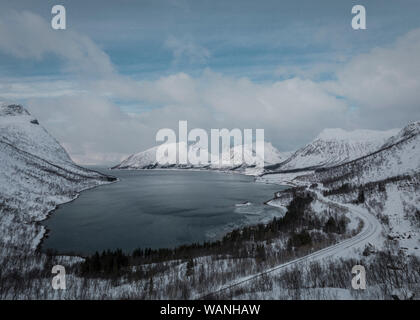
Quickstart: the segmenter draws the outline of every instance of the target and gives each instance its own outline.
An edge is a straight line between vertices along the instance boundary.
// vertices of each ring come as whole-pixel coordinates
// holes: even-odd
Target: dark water
[[[91,253],[98,250],[121,248],[127,252],[137,248],[173,247],[182,244],[210,240],[231,229],[241,225],[270,220],[274,216],[284,215],[280,208],[272,208],[262,203],[271,198],[274,192],[285,187],[256,183],[253,178],[241,175],[201,171],[109,171],[104,169],[98,170],[121,178],[119,182],[82,192],[78,199],[70,203],[60,206],[44,224],[50,230],[49,237],[43,242],[43,249],[55,249],[61,252]],[[248,200],[251,204],[239,205]]]

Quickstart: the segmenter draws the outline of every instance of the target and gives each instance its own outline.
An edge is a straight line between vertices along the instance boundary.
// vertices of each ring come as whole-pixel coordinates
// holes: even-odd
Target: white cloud
[[[91,40],[86,36],[77,33],[70,30],[60,31],[53,30],[47,21],[37,15],[27,11],[21,12],[12,12],[3,13],[0,19],[0,50],[23,59],[27,58],[31,58],[40,60],[48,54],[54,54],[64,60],[67,71],[81,73],[85,75],[105,75],[114,73],[114,68],[108,56]]]
[[[361,120],[364,125],[371,123],[377,126],[391,125],[397,123],[401,125],[410,120],[416,120],[420,118],[420,110],[419,106],[420,96],[420,29],[415,29],[400,38],[388,48],[374,48],[368,53],[356,56],[336,71],[337,81],[329,82],[325,87],[338,95],[345,97],[352,105],[356,106]]]
[[[76,83],[66,80],[59,80],[61,79],[53,80],[43,77],[26,78],[1,79],[0,86],[0,96],[4,99],[9,101],[33,98],[44,98],[77,95],[86,93],[86,90],[79,87]]]
[[[346,110],[344,102],[327,93],[321,85],[310,80],[304,80],[296,78],[269,84],[257,84],[246,78],[229,77],[206,69],[201,76],[193,77],[184,73],[180,73],[161,78],[154,81],[145,81],[127,84],[116,81],[101,81],[100,86],[100,91],[107,89],[108,93],[115,97],[130,99],[136,99],[142,103],[160,107],[152,111],[140,114],[142,119],[147,118],[149,123],[153,123],[158,127],[176,126],[178,120],[188,120],[191,126],[207,128],[235,127],[242,128],[264,128],[270,139],[276,139],[278,145],[283,146],[287,149],[292,147],[287,141],[301,142],[310,135],[315,134],[322,128],[326,126],[333,126],[344,121]]]
[[[153,146],[157,129],[168,127],[176,129],[179,120],[188,120],[190,128],[264,128],[267,140],[284,150],[296,148],[307,142],[324,127],[341,127],[390,128],[419,118],[419,85],[420,63],[417,56],[420,51],[420,30],[414,30],[387,48],[378,48],[328,69],[336,73],[337,81],[319,82],[311,80],[311,76],[323,70],[319,66],[302,72],[301,77],[268,83],[257,83],[245,78],[232,77],[206,69],[200,75],[195,77],[182,72],[151,81],[137,81],[117,73],[108,56],[87,37],[70,31],[58,32],[52,31],[47,22],[32,13],[26,12],[0,18],[0,51],[10,54],[22,59],[42,59],[47,54],[54,54],[63,59],[67,70],[74,76],[68,80],[58,81],[40,78],[30,79],[0,79],[0,96],[27,102],[29,108],[69,151],[75,160],[85,163],[118,162],[123,156]],[[205,62],[211,55],[208,50],[192,43],[169,38],[166,45],[173,50],[175,61]],[[154,107],[137,114],[128,114],[121,111],[113,101],[130,100],[132,104]]]

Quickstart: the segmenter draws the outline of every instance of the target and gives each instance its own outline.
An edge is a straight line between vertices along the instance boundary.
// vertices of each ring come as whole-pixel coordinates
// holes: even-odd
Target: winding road
[[[252,281],[263,275],[272,274],[285,269],[291,266],[304,262],[318,261],[333,256],[343,256],[347,254],[352,250],[365,247],[370,242],[375,242],[375,240],[380,234],[382,230],[380,222],[371,214],[366,211],[351,205],[346,205],[328,200],[321,193],[317,192],[317,198],[332,205],[348,208],[347,209],[357,217],[363,221],[363,226],[360,232],[353,237],[344,240],[331,246],[322,249],[307,255],[276,266],[259,273],[238,279],[233,282],[223,286],[215,291],[203,295],[198,299],[205,299],[231,289]]]

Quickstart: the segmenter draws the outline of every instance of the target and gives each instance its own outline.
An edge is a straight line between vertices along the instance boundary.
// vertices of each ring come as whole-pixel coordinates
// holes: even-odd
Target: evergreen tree
[[[194,260],[191,258],[190,258],[187,264],[186,275],[188,277],[193,275],[194,273]]]
[[[362,190],[359,191],[358,200],[357,199],[358,203],[363,203],[365,202],[365,198],[364,191]]]
[[[149,283],[149,287],[148,289],[150,298],[152,296],[154,287],[153,278],[154,277],[150,277]]]

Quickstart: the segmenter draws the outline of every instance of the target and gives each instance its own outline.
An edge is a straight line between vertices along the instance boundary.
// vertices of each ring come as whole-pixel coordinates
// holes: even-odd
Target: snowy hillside
[[[335,166],[325,170],[319,170],[315,172],[316,180],[323,181],[327,179],[339,183],[350,182],[358,184],[381,180],[405,174],[412,175],[420,171],[420,122],[415,122],[408,125],[387,140],[383,147],[376,151],[368,155],[341,165]]]
[[[308,168],[327,167],[347,162],[373,152],[383,145],[390,137],[397,133],[397,130],[380,131],[368,130],[364,130],[346,131],[342,129],[324,129],[316,138],[315,140],[304,147],[296,151],[292,156],[282,163],[276,166],[268,167],[272,170],[290,170]]]
[[[406,126],[395,135],[389,138],[386,142],[382,147],[382,148],[396,144],[396,143],[407,139],[420,133],[420,121],[416,121],[411,123]]]
[[[386,140],[382,145],[372,152],[350,161],[333,166],[306,171],[268,174],[258,178],[263,182],[286,183],[300,187],[292,190],[309,190],[318,194],[318,198],[344,205],[354,211],[365,211],[369,216],[373,214],[380,223],[381,232],[374,238],[370,239],[369,247],[364,254],[377,250],[384,250],[387,241],[405,254],[420,256],[420,195],[420,122],[417,121],[409,124]],[[274,199],[268,202],[271,206],[283,206],[290,201],[290,194],[284,191],[276,194]],[[351,140],[347,145],[359,145],[360,139],[358,144],[353,144]]]
[[[39,125],[37,120],[29,114],[29,112],[20,105],[11,105],[0,107],[0,139],[2,142],[6,142],[21,150],[40,157],[53,163],[70,163],[71,159],[63,148],[59,144],[43,127]]]
[[[50,211],[54,209],[57,205],[74,199],[77,195],[82,190],[113,181],[114,178],[105,176],[97,172],[85,169],[74,164],[61,146],[22,106],[13,105],[5,106],[0,106],[0,161],[1,165],[0,174],[0,242],[1,246],[19,244],[35,248],[45,232],[44,228],[35,222],[45,219]]]
[[[398,244],[405,253],[420,256],[420,234],[419,230],[420,220],[420,199],[419,195],[420,187],[420,122],[416,121],[408,125],[386,142],[382,148],[373,153],[350,162],[330,168],[317,170],[307,181],[322,183],[326,196],[342,203],[357,203],[371,212],[382,222],[386,237],[376,243],[376,247],[381,247],[386,239]]]
[[[372,133],[366,141],[372,141],[370,142],[361,143],[360,140],[355,142],[349,140],[346,142],[341,138],[342,143],[337,143],[325,144],[325,138],[321,141],[319,138],[309,145],[304,148],[297,151],[291,158],[287,160],[284,166],[281,166],[280,171],[293,163],[300,163],[298,166],[303,164],[316,163],[320,158],[316,156],[321,153],[314,151],[315,157],[311,156],[311,152],[307,152],[303,158],[304,150],[309,151],[316,145],[328,146],[327,149],[332,148],[331,153],[331,157],[326,168],[313,166],[310,170],[299,170],[283,173],[269,172],[257,179],[262,182],[295,185],[305,185],[312,182],[329,181],[331,187],[339,186],[343,183],[367,183],[406,174],[411,175],[420,171],[420,122],[417,121],[410,124],[398,131],[394,130]],[[332,149],[335,144],[342,152],[334,153]],[[377,147],[367,154],[362,154],[375,145],[376,143]],[[353,160],[343,162],[347,156]],[[395,132],[392,136],[387,136],[390,132]],[[356,150],[354,155],[349,152],[352,150]],[[333,158],[337,160],[338,164],[334,164]],[[371,139],[375,135],[377,139]],[[327,155],[323,151],[322,155]],[[336,157],[338,153],[341,157]],[[359,154],[363,155],[356,157]],[[299,162],[298,159],[303,160]]]

